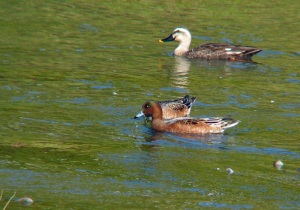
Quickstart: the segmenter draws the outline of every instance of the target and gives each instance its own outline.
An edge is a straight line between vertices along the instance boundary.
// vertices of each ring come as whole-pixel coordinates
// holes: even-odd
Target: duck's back
[[[185,56],[188,58],[192,59],[196,59],[196,58],[200,59],[215,60],[251,60],[251,57],[262,50],[252,47],[245,47],[236,45],[219,43],[205,43],[207,44],[200,45],[187,52]]]
[[[160,101],[157,103],[161,106],[163,114],[163,118],[166,119],[170,119],[178,117],[184,117],[189,116],[192,105],[195,101],[195,97],[189,97],[189,95],[187,95],[183,98],[172,100],[164,101]]]

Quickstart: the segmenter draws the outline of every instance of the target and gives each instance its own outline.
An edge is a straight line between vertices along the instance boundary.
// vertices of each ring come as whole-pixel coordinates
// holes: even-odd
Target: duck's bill
[[[163,43],[164,42],[168,42],[176,40],[173,38],[173,34],[171,34],[171,35],[163,39],[160,39],[159,42]]]
[[[142,111],[138,113],[134,118],[135,119],[139,118],[140,117],[144,116],[144,113]]]

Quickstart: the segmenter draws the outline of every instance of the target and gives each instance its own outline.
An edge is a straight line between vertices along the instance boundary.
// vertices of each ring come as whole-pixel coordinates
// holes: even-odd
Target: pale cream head
[[[180,42],[179,46],[175,49],[174,54],[178,56],[183,56],[189,49],[190,43],[191,45],[191,35],[189,31],[187,29],[183,28],[177,28],[173,31],[172,35],[175,40],[176,41]]]
[[[173,34],[173,38],[177,41],[182,42],[191,43],[191,35],[190,33],[187,29],[183,28],[176,28],[175,30],[174,28]]]

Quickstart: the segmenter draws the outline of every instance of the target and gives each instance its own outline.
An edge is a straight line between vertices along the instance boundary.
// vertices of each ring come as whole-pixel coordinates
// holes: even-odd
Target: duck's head
[[[143,115],[152,120],[153,119],[161,119],[162,117],[162,110],[159,104],[155,102],[151,101],[146,101],[142,106],[142,110],[139,114],[134,117],[137,118]]]
[[[190,43],[191,41],[191,35],[189,31],[187,29],[183,28],[176,28],[169,36],[163,39],[161,39],[158,41],[162,43],[164,42],[175,41],[182,42],[186,42]]]

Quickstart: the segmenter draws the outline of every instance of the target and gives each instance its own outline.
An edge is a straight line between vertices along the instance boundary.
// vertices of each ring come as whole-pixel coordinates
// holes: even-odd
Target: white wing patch
[[[232,51],[232,48],[225,48],[226,54],[229,55],[238,55],[242,53],[241,51]]]
[[[226,52],[227,55],[238,55],[242,53],[241,51],[233,51],[229,52]]]

